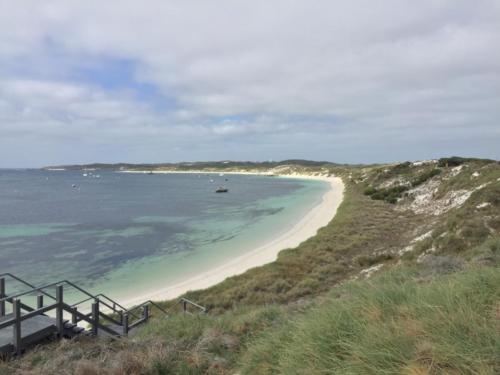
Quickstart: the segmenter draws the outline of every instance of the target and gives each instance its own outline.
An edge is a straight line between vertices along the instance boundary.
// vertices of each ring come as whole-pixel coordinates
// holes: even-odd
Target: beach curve
[[[344,184],[341,178],[332,176],[292,174],[282,174],[275,177],[284,178],[309,179],[319,180],[329,183],[330,189],[323,194],[321,202],[308,211],[300,221],[287,231],[267,243],[211,269],[200,273],[185,280],[154,291],[134,295],[124,300],[123,304],[127,306],[137,305],[145,300],[154,300],[159,301],[177,298],[189,291],[206,289],[219,283],[230,277],[242,274],[250,269],[261,266],[275,261],[282,250],[296,247],[306,240],[316,235],[319,229],[327,225],[335,216],[338,208],[343,199]],[[155,173],[208,173],[205,171],[195,171],[191,172],[177,171],[155,171]],[[265,173],[243,172],[225,172],[225,174],[259,174],[268,175]],[[126,173],[146,173],[149,171],[122,171]]]

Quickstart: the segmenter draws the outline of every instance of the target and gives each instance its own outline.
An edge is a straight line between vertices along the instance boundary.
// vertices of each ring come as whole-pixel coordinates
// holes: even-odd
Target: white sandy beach
[[[164,287],[152,292],[131,296],[122,303],[127,306],[132,306],[149,299],[154,300],[167,300],[175,298],[190,290],[204,289],[219,283],[229,277],[241,274],[252,268],[260,266],[275,261],[280,251],[287,248],[294,248],[307,239],[315,235],[319,229],[327,225],[334,217],[343,198],[344,185],[341,179],[336,177],[317,176],[294,174],[276,176],[279,177],[321,180],[330,183],[330,188],[323,196],[321,202],[312,209],[291,229],[268,243],[196,276],[175,284]],[[204,171],[183,172],[179,171],[155,171],[155,173],[212,173]],[[261,174],[246,172],[224,172],[224,174]],[[147,173],[150,171],[122,171],[126,173]]]

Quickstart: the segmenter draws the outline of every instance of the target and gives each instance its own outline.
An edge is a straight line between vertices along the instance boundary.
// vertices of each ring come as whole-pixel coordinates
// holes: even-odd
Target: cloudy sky
[[[428,158],[456,154],[500,159],[500,0],[421,0],[359,0],[347,1],[325,0],[212,0],[208,1],[124,0],[0,0],[0,167],[35,167],[50,164],[100,162],[152,162],[210,160],[258,160],[300,158],[346,162],[376,162]]]

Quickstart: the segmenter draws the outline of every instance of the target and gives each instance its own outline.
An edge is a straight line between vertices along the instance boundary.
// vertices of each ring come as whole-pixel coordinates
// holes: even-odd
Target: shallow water
[[[326,183],[318,181],[246,175],[166,174],[133,174],[112,172],[40,171],[36,170],[24,171],[0,170],[0,273],[11,272],[39,285],[63,279],[75,281],[95,292],[102,292],[120,298],[147,291],[153,291],[183,280],[197,272],[205,271],[269,241],[292,227],[309,210],[317,204],[328,187]],[[215,187],[223,184],[230,189],[228,194],[214,194]]]

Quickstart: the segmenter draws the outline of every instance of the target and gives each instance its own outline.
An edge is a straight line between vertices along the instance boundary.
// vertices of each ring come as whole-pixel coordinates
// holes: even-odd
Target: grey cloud
[[[113,155],[99,150],[102,160],[131,157],[127,150],[134,149],[133,157],[142,162],[140,149],[157,142],[154,155],[165,160],[186,156],[178,145],[212,143],[197,147],[200,159],[227,158],[247,158],[254,149],[255,158],[304,157],[359,162],[359,147],[369,149],[362,154],[369,159],[428,158],[430,143],[444,152],[466,153],[499,158],[500,152],[490,147],[493,140],[499,141],[500,93],[500,7],[499,1],[485,0],[480,4],[464,0],[384,1],[246,1],[115,1],[20,1],[4,0],[0,5],[0,135],[11,142],[25,142],[26,138],[53,137],[54,148],[60,147],[63,163],[65,147],[58,146],[57,137],[83,139],[82,156],[93,142],[104,144],[118,142]],[[65,78],[79,63],[100,58],[128,59],[136,62],[135,80],[153,85],[162,93],[175,99],[176,107],[165,111],[141,101],[125,90],[110,90]],[[388,144],[412,140],[412,150],[388,153]],[[32,62],[31,77],[15,69],[16,61]],[[50,58],[52,47],[62,54],[58,59]],[[33,159],[33,164],[45,163],[40,150],[40,159]],[[223,120],[234,115],[245,120]],[[153,153],[144,150],[144,158],[150,158]],[[343,142],[341,147],[331,147],[336,141]]]

